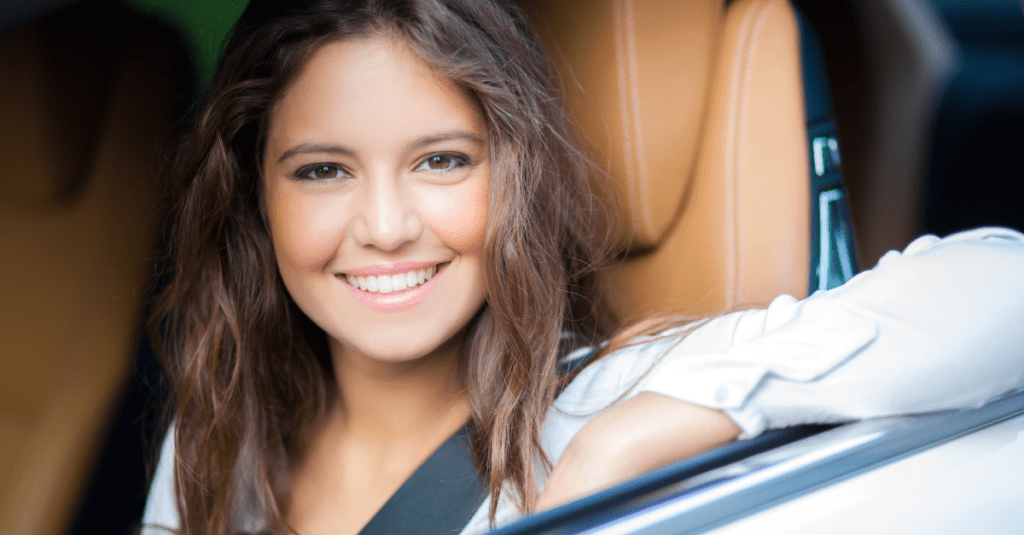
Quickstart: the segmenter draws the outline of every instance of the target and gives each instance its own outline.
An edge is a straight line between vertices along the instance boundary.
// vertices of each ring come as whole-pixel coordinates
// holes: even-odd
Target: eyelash
[[[337,164],[329,163],[317,163],[301,167],[296,171],[295,178],[303,180],[308,180],[321,181],[332,180],[345,177],[346,175],[350,176],[346,170]],[[323,169],[330,169],[335,172],[335,176],[327,177],[322,177],[310,176],[314,173]]]
[[[431,173],[440,174],[448,173],[460,168],[468,166],[472,164],[471,160],[462,154],[442,152],[440,153],[434,153],[427,156],[416,166],[415,170],[423,170]],[[429,169],[429,162],[436,158],[443,158],[450,161],[450,165],[442,169]]]
[[[444,174],[452,172],[460,168],[472,165],[471,159],[462,154],[442,152],[430,154],[420,161],[414,170],[421,170],[435,174]],[[295,174],[295,178],[304,180],[325,181],[351,176],[342,166],[332,163],[317,163],[300,167]],[[449,166],[442,169],[429,169],[429,162],[435,158],[441,158],[449,160]],[[315,172],[326,169],[334,170],[334,176],[322,177],[313,176]]]

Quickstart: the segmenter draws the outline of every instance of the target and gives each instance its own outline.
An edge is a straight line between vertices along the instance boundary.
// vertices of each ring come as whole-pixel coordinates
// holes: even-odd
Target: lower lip
[[[447,264],[440,268],[430,280],[423,284],[413,288],[387,293],[371,292],[363,291],[345,281],[343,277],[339,277],[340,281],[357,300],[367,307],[382,312],[396,312],[409,309],[417,305],[425,299],[437,285],[439,279],[449,266]]]

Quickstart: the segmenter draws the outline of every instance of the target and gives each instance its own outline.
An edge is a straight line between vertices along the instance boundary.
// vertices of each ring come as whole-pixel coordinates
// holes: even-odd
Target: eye
[[[439,173],[445,173],[470,164],[469,159],[462,155],[450,153],[436,153],[428,156],[417,166],[415,170]]]
[[[319,163],[308,165],[301,168],[295,173],[295,177],[300,179],[319,180],[330,180],[349,176],[345,170],[337,164],[329,163]]]

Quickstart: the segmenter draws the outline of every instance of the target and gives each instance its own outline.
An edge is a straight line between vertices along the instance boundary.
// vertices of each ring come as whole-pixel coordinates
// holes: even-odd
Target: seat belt
[[[410,535],[426,533],[456,535],[462,531],[487,497],[489,488],[488,482],[478,470],[473,460],[470,439],[471,423],[467,423],[443,443],[398,489],[360,532],[360,535]],[[558,374],[564,376],[585,364],[598,351],[595,347],[590,353],[558,363]]]
[[[488,494],[488,481],[478,471],[473,461],[469,435],[471,423],[467,423],[442,444],[399,488],[361,531],[359,535],[398,535],[432,533],[454,535],[460,533],[478,509]]]

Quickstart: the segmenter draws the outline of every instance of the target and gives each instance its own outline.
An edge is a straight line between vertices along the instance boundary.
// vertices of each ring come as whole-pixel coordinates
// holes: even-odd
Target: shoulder
[[[564,358],[562,366],[568,368],[584,366],[582,370],[562,391],[555,404],[559,410],[571,413],[583,413],[599,411],[618,401],[622,401],[643,390],[652,381],[666,374],[675,375],[679,363],[692,364],[729,351],[732,347],[761,335],[769,328],[792,314],[792,305],[798,301],[790,296],[781,296],[765,309],[753,309],[736,312],[685,324],[656,335],[641,338],[592,362],[586,362],[601,347],[580,349]]]
[[[566,370],[584,367],[559,395],[546,416],[543,438],[545,452],[553,463],[557,462],[573,437],[594,417],[612,407],[651,389],[652,384],[670,383],[679,372],[672,363],[680,359],[723,352],[735,342],[737,335],[748,336],[743,332],[750,329],[748,324],[763,323],[758,317],[764,311],[747,311],[716,318],[699,324],[691,324],[668,330],[660,335],[638,340],[634,343],[589,362],[599,348],[581,348],[563,359],[559,368]]]
[[[176,424],[172,421],[165,435],[161,448],[158,464],[151,483],[143,515],[141,535],[160,535],[179,530],[181,525],[176,496],[175,465],[176,454],[175,443],[175,432]],[[247,532],[258,533],[266,527],[259,506],[250,499],[250,494],[243,491],[246,480],[251,482],[254,471],[251,457],[243,456],[243,461],[240,465],[241,485],[236,496],[234,514],[238,527]]]
[[[143,519],[143,535],[154,534],[177,530],[180,525],[175,496],[174,470],[175,448],[174,443],[175,427],[173,422],[166,433],[162,445],[158,465],[152,481],[146,503]]]

